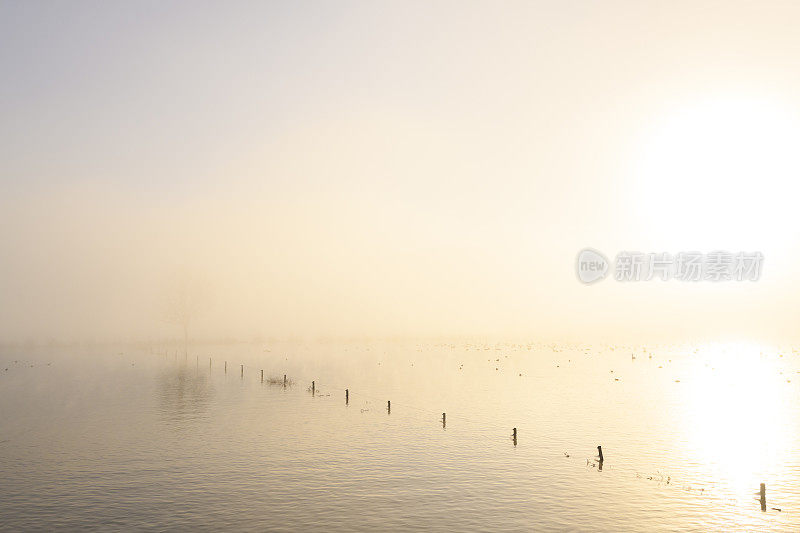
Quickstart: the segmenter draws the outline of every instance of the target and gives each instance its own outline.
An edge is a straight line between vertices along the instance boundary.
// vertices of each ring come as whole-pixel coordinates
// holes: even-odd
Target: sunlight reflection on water
[[[0,354],[9,370],[0,377],[0,399],[4,408],[0,437],[4,529],[97,528],[331,530],[395,529],[588,530],[800,529],[800,428],[795,413],[800,404],[797,353],[744,345],[713,345],[657,348],[518,344],[353,342],[195,347],[187,358],[163,349],[6,349]],[[768,511],[761,513],[757,494],[760,482],[767,483]],[[605,460],[601,472],[596,461],[596,445],[603,445]],[[516,446],[510,438],[514,426],[520,432]],[[295,382],[283,388],[283,373]],[[306,389],[315,380],[315,394]],[[345,406],[344,388],[351,390]]]

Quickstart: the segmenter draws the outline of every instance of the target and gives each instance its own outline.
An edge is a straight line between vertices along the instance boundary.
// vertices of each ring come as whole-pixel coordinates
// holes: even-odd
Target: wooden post
[[[263,373],[264,373],[263,369],[261,369],[261,383],[263,383]]]
[[[765,487],[765,483],[761,483],[760,486],[760,497],[761,511],[766,511],[766,500]]]
[[[345,393],[346,405],[349,405],[349,389],[346,389]]]
[[[312,381],[312,395],[316,394],[315,393],[315,381]]]
[[[517,427],[513,428],[512,438],[514,446],[518,445],[517,444]]]
[[[446,426],[446,413],[442,413],[442,420],[443,428],[447,427]]]
[[[387,411],[390,415],[391,409],[391,401],[387,401]]]
[[[602,448],[599,444],[597,447],[599,458],[599,462],[602,463],[604,459],[603,460],[603,455]]]
[[[286,373],[285,375],[284,373],[283,380],[283,386],[286,387],[287,381]]]

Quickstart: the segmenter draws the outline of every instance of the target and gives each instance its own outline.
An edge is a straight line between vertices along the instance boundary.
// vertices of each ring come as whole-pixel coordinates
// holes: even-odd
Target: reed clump
[[[287,377],[284,382],[284,377],[280,376],[274,376],[266,378],[266,382],[270,385],[279,385],[283,386],[284,384],[288,386],[293,384],[293,381]]]

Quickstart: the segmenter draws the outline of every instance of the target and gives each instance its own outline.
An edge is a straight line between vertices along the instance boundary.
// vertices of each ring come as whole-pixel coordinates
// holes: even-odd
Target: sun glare
[[[670,109],[663,119],[656,121],[649,134],[643,136],[636,169],[637,205],[641,221],[652,239],[680,249],[694,248],[701,249],[733,248],[777,252],[776,248],[788,241],[790,231],[785,224],[785,215],[800,189],[796,183],[800,164],[797,148],[800,137],[800,121],[795,110],[788,106],[782,107],[774,99],[718,98]]]
[[[730,489],[740,498],[747,498],[775,465],[786,459],[783,454],[788,448],[791,436],[785,422],[793,413],[784,411],[785,402],[783,380],[773,354],[766,352],[761,346],[743,343],[715,344],[701,346],[694,362],[687,399],[690,414],[686,437],[695,457],[710,468],[716,479],[728,479],[732,485]]]

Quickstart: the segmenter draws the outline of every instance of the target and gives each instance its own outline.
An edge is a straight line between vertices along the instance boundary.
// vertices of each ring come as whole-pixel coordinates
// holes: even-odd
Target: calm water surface
[[[174,348],[5,348],[0,351],[0,472],[0,528],[8,531],[67,529],[122,530],[382,530],[603,531],[800,530],[800,356],[792,350],[742,345],[631,347],[465,343],[450,344],[374,342],[204,346],[176,355]],[[259,381],[262,368],[266,378],[289,376],[289,387]],[[762,481],[767,486],[767,510],[762,512],[757,492]],[[596,445],[602,445],[605,458],[601,471],[596,461]],[[345,405],[344,388],[350,388],[350,405]],[[510,436],[515,426],[519,432],[516,446]],[[316,380],[314,396],[307,388]]]

